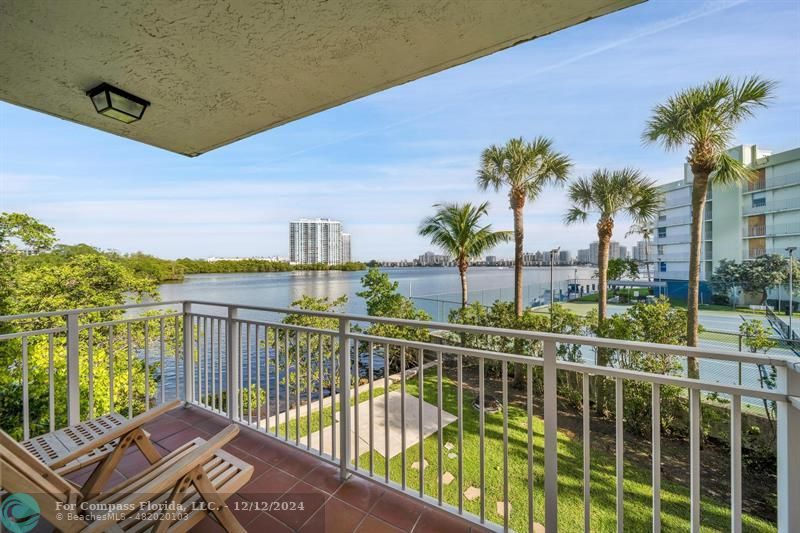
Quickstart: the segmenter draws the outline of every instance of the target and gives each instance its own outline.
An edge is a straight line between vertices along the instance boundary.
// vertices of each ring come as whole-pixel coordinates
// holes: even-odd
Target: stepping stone
[[[533,529],[534,533],[544,533],[546,532],[545,528],[543,524],[537,523],[535,521]]]
[[[419,470],[420,469],[420,465],[418,461],[416,461],[412,463],[411,468],[415,470]],[[428,464],[427,460],[424,460],[423,463],[423,469],[427,468]]]
[[[449,451],[453,449],[455,447],[452,443],[448,442],[444,444],[444,448]]]
[[[455,478],[450,472],[445,472],[442,476],[442,483],[445,485],[449,485]]]
[[[455,459],[459,456],[457,454],[453,453],[448,453],[447,457],[450,459]]]
[[[470,501],[474,501],[480,497],[480,489],[471,486],[465,490],[464,493],[465,498]]]
[[[512,510],[512,506],[510,503],[506,504],[506,502],[500,501],[499,500],[496,504],[496,510],[498,515],[502,517],[504,517],[506,508],[507,507],[509,513],[509,515]]]

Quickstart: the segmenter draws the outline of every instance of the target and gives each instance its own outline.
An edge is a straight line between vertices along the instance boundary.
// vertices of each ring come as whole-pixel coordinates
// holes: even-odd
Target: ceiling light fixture
[[[103,115],[125,123],[131,123],[141,119],[146,109],[150,104],[148,101],[105,83],[103,83],[86,92],[88,93],[97,112]]]

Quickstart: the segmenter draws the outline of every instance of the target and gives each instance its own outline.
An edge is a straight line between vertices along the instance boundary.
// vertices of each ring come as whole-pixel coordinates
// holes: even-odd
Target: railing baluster
[[[265,386],[265,432],[269,433],[271,401],[270,388],[270,369],[272,365],[271,361],[274,359],[274,354],[270,356],[269,327],[265,326]],[[276,333],[273,327],[273,336]]]
[[[88,397],[89,419],[95,419],[94,410],[94,372],[93,349],[93,328],[89,326],[87,334],[88,335],[87,344],[88,380]]]
[[[300,376],[301,366],[300,357],[301,351],[300,332],[298,329],[295,333],[295,356],[296,354],[295,363],[295,401],[294,405],[295,413],[295,445],[299,445],[300,439]]]
[[[48,336],[48,376],[49,384],[48,389],[49,399],[48,403],[49,409],[49,431],[52,433],[55,429],[55,413],[54,390],[54,352],[53,335],[51,332]]]
[[[22,338],[22,375],[21,379],[22,391],[23,439],[27,441],[30,437],[30,419],[29,396],[29,372],[28,349],[28,337],[26,336]]]
[[[457,439],[458,453],[458,477],[459,481],[458,490],[458,507],[459,513],[463,513],[463,493],[464,489],[463,476],[463,389],[463,356],[460,352],[457,356],[457,403],[458,429],[457,427],[458,435]]]
[[[180,383],[179,376],[183,375],[184,381],[188,375],[185,368],[182,370],[180,369],[179,360],[180,330],[180,321],[177,315],[174,319],[174,330],[175,336],[174,343],[174,375],[175,397],[172,399],[178,399],[180,396]]]
[[[699,533],[700,529],[701,508],[700,485],[700,433],[701,429],[700,424],[700,391],[695,388],[691,388],[689,392],[690,424],[690,488],[691,508],[690,515],[691,529],[692,533]]]
[[[369,372],[368,383],[369,427],[369,472],[372,477],[374,474],[374,411],[373,398],[374,394],[373,387],[373,366],[374,344],[371,340],[368,345],[368,374]]]
[[[545,506],[545,530],[556,531],[558,527],[558,514],[557,510],[558,494],[558,487],[557,478],[558,474],[557,437],[557,387],[556,356],[556,342],[551,340],[544,340],[543,346],[544,432],[545,447],[544,452],[545,474],[544,486]]]
[[[108,364],[109,386],[109,412],[116,412],[115,397],[115,390],[114,383],[115,385],[114,368],[114,330],[113,326],[109,326],[108,343]]]
[[[616,488],[616,520],[618,533],[623,533],[624,525],[624,440],[623,426],[624,408],[623,383],[622,378],[615,378],[615,438]]]
[[[133,418],[133,391],[132,368],[133,349],[132,348],[132,338],[131,323],[127,322],[127,373],[127,388],[128,410],[128,418]]]
[[[290,369],[290,336],[291,332],[288,328],[284,330],[284,412],[284,440],[288,441],[290,437],[289,430],[289,407]]]
[[[385,454],[385,482],[389,483],[390,465],[390,456],[391,458],[390,445],[389,418],[389,356],[391,347],[388,343],[384,345],[383,364],[384,390],[384,404]]]
[[[480,522],[485,523],[485,502],[486,498],[485,483],[485,413],[484,411],[485,407],[484,368],[485,364],[484,357],[480,355],[479,362],[479,460],[480,482]]]
[[[730,427],[731,478],[731,533],[741,533],[742,529],[742,522],[741,518],[742,510],[742,485],[741,456],[741,396],[735,393],[731,398]]]
[[[350,322],[346,319],[339,319],[339,369],[342,377],[341,384],[340,411],[340,479],[345,480],[348,476],[348,469],[350,457],[349,440],[350,425],[349,404],[349,394],[351,381],[350,376],[350,353],[349,344]],[[333,417],[335,421],[335,413]]]
[[[197,350],[196,374],[197,378],[197,402],[200,404],[204,404],[203,393],[204,395],[202,376],[204,372],[204,356],[201,350],[201,341],[202,337],[201,328],[201,318],[196,316],[194,329],[195,337],[195,342]]]
[[[238,312],[237,308],[229,305],[228,309],[226,323],[226,346],[227,358],[226,363],[227,381],[228,415],[231,420],[238,418],[241,392],[240,387],[241,359],[240,333],[238,320]]]
[[[247,386],[242,388],[242,392],[247,398],[247,416],[248,424],[252,425],[253,400],[254,402],[253,393],[252,370],[251,359],[252,355],[251,338],[251,326],[249,323],[245,323],[245,345],[246,355],[245,359],[247,367]],[[243,404],[240,404],[240,409],[243,409]],[[257,342],[257,328],[256,330],[256,344]]]
[[[337,350],[335,344],[334,336],[330,335],[329,339],[331,348],[331,413],[332,417],[331,432],[331,440],[332,457],[334,460],[337,456],[336,416],[337,410],[336,401],[337,385],[336,387],[337,379],[344,379],[341,368],[337,361],[336,354]],[[343,479],[347,477],[346,470],[340,470],[340,477]],[[342,331],[343,326],[340,321],[340,339],[343,334]],[[344,452],[340,449],[340,454]]]
[[[195,368],[194,361],[193,339],[194,333],[194,321],[191,312],[191,303],[184,303],[182,307],[183,317],[183,357],[184,401],[188,403],[192,402],[194,398],[194,372]],[[176,397],[177,395],[177,342],[176,338]]]
[[[529,533],[533,533],[535,524],[534,513],[534,498],[533,475],[533,365],[529,363],[526,367],[527,374],[526,378],[527,384],[527,407],[527,449],[528,501],[528,527]]]
[[[418,425],[419,447],[419,496],[424,497],[424,472],[425,468],[424,449],[423,413],[424,391],[424,351],[419,348],[418,353]]]
[[[503,511],[503,528],[506,533],[509,529],[509,497],[508,474],[508,381],[508,365],[505,359],[502,363],[502,402],[503,424],[503,503],[504,507]]]
[[[779,531],[800,531],[800,463],[795,456],[800,448],[800,364],[794,360],[785,367],[776,367],[776,382],[778,389],[784,391],[789,396],[788,401],[776,401],[777,481],[777,519]]]
[[[149,389],[149,375],[150,377],[149,368],[149,321],[145,319],[144,324],[144,365],[145,369],[144,376],[145,411],[149,409],[150,390]],[[128,387],[130,388],[131,399],[132,397],[132,387]]]
[[[318,389],[319,393],[318,398],[319,432],[319,455],[323,454],[325,449],[324,442],[324,437],[325,433],[324,428],[324,418],[323,414],[324,396],[325,366],[324,355],[324,339],[321,333],[318,336],[318,353],[319,367],[318,380],[319,384]],[[335,409],[332,404],[331,414],[335,418]],[[329,370],[328,374],[331,375],[331,379],[333,379],[332,372]]]
[[[353,339],[352,344],[354,348],[353,361],[353,381],[354,397],[352,401],[354,405],[353,414],[353,430],[354,434],[353,445],[354,450],[353,457],[353,462],[356,470],[359,470],[360,442],[360,437],[359,433],[360,425],[359,420],[360,386],[360,371],[359,367],[360,351],[360,342]],[[349,414],[349,407],[347,411]]]
[[[661,498],[660,494],[661,486],[661,430],[660,407],[661,401],[659,384],[653,382],[652,387],[652,453],[652,486],[653,532],[658,533],[661,529]]]
[[[584,510],[584,531],[588,533],[592,530],[590,526],[591,522],[590,508],[591,502],[590,490],[591,474],[591,453],[590,449],[591,443],[591,418],[589,373],[582,373],[582,429],[583,433],[582,437],[583,443],[583,488]]]
[[[312,389],[311,372],[312,368],[311,361],[311,344],[312,336],[310,332],[306,332],[306,337],[306,427],[307,449],[311,450],[311,406],[312,400],[311,395]]]
[[[159,371],[160,375],[160,402],[164,403],[166,398],[165,391],[165,350],[166,346],[165,335],[165,326],[164,319],[162,316],[159,321],[160,333],[160,367]]]
[[[443,496],[443,482],[442,478],[443,472],[443,436],[442,415],[443,405],[442,407],[443,397],[442,374],[442,353],[439,349],[437,352],[437,429],[438,445],[437,449],[438,457],[438,503],[442,506]]]
[[[222,400],[222,393],[224,381],[223,376],[223,365],[227,358],[223,358],[222,339],[225,338],[226,346],[226,354],[228,347],[228,337],[227,328],[223,334],[222,320],[218,318],[216,321],[217,333],[216,331],[217,358],[217,375],[213,378],[217,380],[217,388],[220,392],[217,396],[217,408],[220,412],[224,412],[224,404]],[[232,379],[236,379],[237,388],[232,391],[227,387],[227,394],[236,394],[237,405],[241,407],[240,393],[235,391],[241,391],[240,383],[237,377],[233,376]],[[239,331],[238,323],[234,323],[234,329],[238,340]],[[244,417],[240,407],[236,412],[240,420]],[[234,353],[235,360],[240,361],[239,353]],[[226,372],[230,371],[230,366],[226,364]],[[233,346],[240,347],[240,342],[238,341]],[[240,375],[237,371],[236,376]]]
[[[79,366],[80,356],[79,333],[79,312],[71,312],[66,315],[67,331],[67,348],[66,352],[67,362],[67,389],[68,393],[67,404],[67,421],[68,425],[74,425],[80,423],[81,414],[80,411],[80,370]]]
[[[406,488],[406,406],[406,347],[401,345],[400,350],[401,386],[401,466],[401,486],[404,491]]]

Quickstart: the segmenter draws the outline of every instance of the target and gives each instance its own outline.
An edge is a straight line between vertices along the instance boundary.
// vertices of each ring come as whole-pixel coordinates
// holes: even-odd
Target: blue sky
[[[666,153],[656,146],[643,146],[639,136],[652,107],[679,89],[723,75],[738,76],[757,74],[780,82],[774,104],[737,129],[738,143],[756,143],[776,152],[800,146],[800,1],[707,2],[654,0],[428,77],[339,107],[191,159],[0,102],[0,210],[26,212],[55,227],[63,243],[83,242],[127,252],[139,250],[165,257],[250,256],[288,255],[288,221],[300,217],[328,217],[341,220],[353,237],[353,255],[357,260],[413,258],[431,247],[415,233],[419,223],[438,201],[491,201],[490,221],[499,229],[512,228],[506,195],[480,193],[474,183],[481,149],[515,136],[548,136],[575,161],[575,176],[588,174],[593,168],[636,166],[662,183],[681,178],[684,152]],[[560,246],[577,251],[593,239],[593,223],[565,228],[561,221],[567,206],[564,191],[551,190],[526,208],[526,251]],[[620,219],[615,235],[622,241],[628,224]],[[496,255],[512,256],[512,247],[497,248]]]

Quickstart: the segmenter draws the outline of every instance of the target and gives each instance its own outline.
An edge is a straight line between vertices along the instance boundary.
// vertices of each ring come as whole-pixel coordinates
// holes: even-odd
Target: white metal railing
[[[621,532],[625,523],[623,483],[625,479],[625,395],[628,387],[649,386],[652,429],[652,530],[661,530],[661,394],[676,387],[684,392],[689,415],[690,471],[688,521],[693,532],[701,527],[701,404],[706,394],[725,395],[730,401],[730,530],[741,531],[743,487],[761,480],[742,478],[742,406],[746,398],[775,403],[777,431],[777,527],[780,532],[800,531],[800,462],[789,459],[800,447],[800,365],[797,358],[546,333],[201,301],[190,301],[0,317],[8,332],[0,334],[0,345],[19,348],[20,360],[8,369],[21,380],[23,438],[115,410],[131,415],[153,403],[179,398],[285,442],[338,466],[342,477],[360,475],[415,496],[475,522],[494,528],[512,529],[508,511],[494,525],[488,497],[510,503],[512,472],[527,472],[527,501],[514,500],[515,515],[526,519],[515,528],[532,530],[539,521],[551,532],[559,527],[559,490],[558,395],[565,375],[572,376],[582,409],[582,500],[584,527],[588,532],[592,517],[590,397],[606,382],[614,384],[616,527]],[[563,357],[572,350],[604,350],[728,362],[750,368],[775,367],[777,387],[769,389],[589,364]],[[367,332],[368,325],[382,325],[451,335],[457,345],[383,337]],[[523,372],[523,417],[509,418],[509,364]],[[534,346],[534,356],[466,347],[475,338]],[[33,376],[48,376],[47,413],[30,411],[29,382]],[[488,415],[485,400],[496,385],[500,390],[502,414]],[[444,489],[445,453],[457,471],[452,480],[458,492]],[[315,328],[282,321],[289,316],[318,318]],[[472,424],[471,402],[464,391],[477,390],[478,423]],[[464,492],[470,482],[478,485],[479,503],[465,500]],[[543,428],[535,431],[534,403],[541,401]],[[106,383],[108,398],[100,407],[94,389]],[[122,312],[145,308],[152,316],[117,316]],[[523,442],[509,440],[510,427],[527,435]],[[500,384],[491,385],[487,377],[490,368],[499,371]],[[540,487],[534,473],[542,470],[542,502],[533,501]],[[464,465],[478,465],[478,479],[469,479]],[[537,431],[543,432],[542,451],[534,442]],[[29,357],[32,348],[36,364],[46,360],[45,368],[37,368]],[[31,416],[50,423],[31,427]],[[502,472],[497,484],[487,472]],[[389,431],[400,431],[399,447]],[[66,403],[66,415],[55,412]],[[108,321],[103,313],[116,313]],[[415,461],[417,470],[406,468]]]
[[[743,237],[757,237],[776,236],[800,234],[800,223],[787,223],[785,224],[777,224],[746,226],[742,228]]]
[[[786,199],[775,200],[771,198],[765,199],[763,204],[759,203],[755,205],[744,205],[742,211],[743,215],[747,215],[772,212],[800,209],[800,198],[795,197]]]

